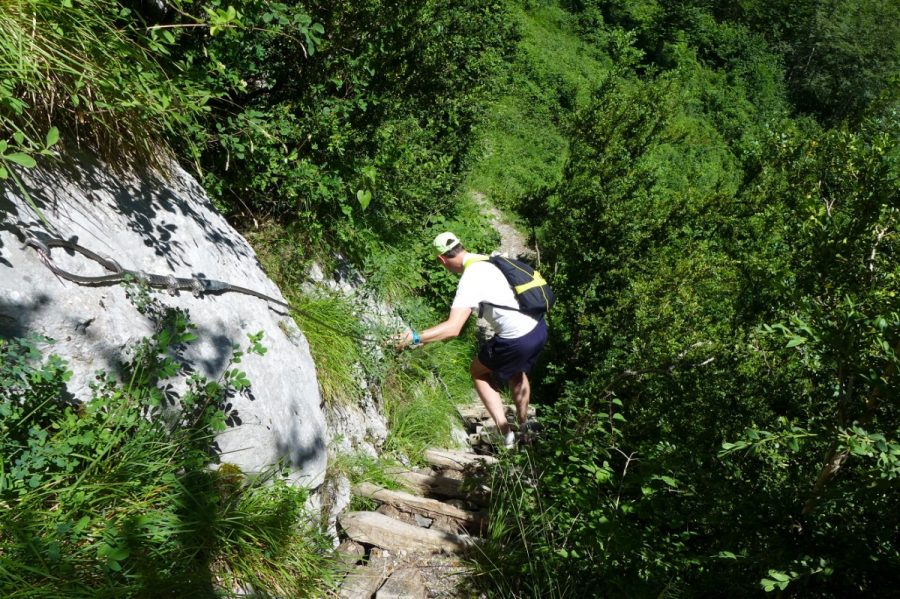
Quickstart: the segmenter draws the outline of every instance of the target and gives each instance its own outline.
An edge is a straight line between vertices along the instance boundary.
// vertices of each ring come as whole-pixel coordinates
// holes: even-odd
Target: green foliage
[[[25,137],[21,131],[16,131],[13,135],[13,143],[12,147],[7,140],[0,140],[0,180],[5,180],[11,177],[15,177],[13,164],[26,168],[33,168],[37,164],[32,154],[35,153],[46,156],[52,156],[51,148],[59,142],[59,128],[51,127],[47,133],[42,144],[36,145]],[[17,179],[16,183],[22,188]]]
[[[182,1],[157,8],[143,4],[133,9],[105,0],[62,4],[40,0],[19,0],[0,9],[0,62],[7,74],[0,84],[0,129],[17,141],[0,166],[33,160],[29,156],[44,149],[45,132],[57,124],[65,145],[95,151],[117,163],[157,162],[170,144],[193,167],[218,206],[246,224],[276,217],[286,223],[301,223],[305,241],[320,247],[323,240],[359,258],[376,239],[410,242],[434,215],[455,216],[454,195],[460,182],[473,127],[499,61],[511,38],[504,5],[478,0],[467,0],[448,8],[441,3],[401,4],[380,1],[297,4],[251,0],[206,3]]]
[[[468,372],[472,356],[472,339],[462,340],[429,345],[421,350],[406,351],[397,356],[397,361],[389,370],[383,385],[384,408],[389,428],[389,434],[384,447],[386,451],[406,456],[415,463],[423,463],[425,450],[432,447],[453,447],[452,428],[459,420],[454,406],[469,402],[473,392]]]
[[[353,401],[361,373],[381,382],[391,430],[386,449],[417,459],[426,446],[449,443],[453,404],[470,398],[468,340],[425,347],[374,364],[365,360],[356,306],[343,299],[298,297],[310,260],[332,261],[335,247],[357,264],[413,327],[440,321],[457,280],[435,264],[427,242],[439,231],[454,230],[475,251],[491,251],[496,242],[477,206],[459,196],[474,189],[531,224],[559,299],[553,315],[551,363],[534,380],[547,433],[497,486],[487,569],[500,595],[578,596],[584,580],[601,581],[608,596],[745,595],[762,591],[838,597],[891,587],[898,562],[896,492],[900,430],[896,398],[900,325],[898,254],[897,6],[879,1],[680,3],[610,0],[505,3],[315,2],[303,5],[252,0],[174,3],[157,15],[105,0],[74,3],[19,0],[0,8],[0,79],[1,177],[31,166],[56,143],[151,161],[166,140],[197,172],[219,207],[249,230],[267,268],[302,310],[295,316],[311,342],[327,399]],[[29,342],[3,342],[0,381],[11,391],[0,404],[3,502],[3,591],[42,595],[173,589],[210,593],[219,574],[280,595],[301,595],[319,563],[300,547],[306,534],[291,528],[303,497],[280,484],[256,490],[226,468],[210,474],[209,439],[228,421],[227,398],[249,384],[234,362],[219,382],[192,377],[175,414],[164,382],[180,368],[176,353],[194,335],[183,315],[167,313],[135,291],[136,302],[160,323],[158,335],[134,350],[125,386],[100,378],[94,403],[80,409],[60,397],[67,368],[53,357],[42,362]]]
[[[568,130],[569,156],[559,184],[534,194],[529,219],[539,224],[538,239],[559,300],[554,311],[551,364],[536,380],[536,395],[556,402],[541,414],[547,433],[529,456],[534,476],[527,492],[503,486],[498,502],[517,507],[497,514],[503,544],[487,568],[519,582],[515,594],[547,593],[555,580],[602,580],[606,596],[656,596],[669,593],[745,595],[762,590],[837,597],[889,584],[900,550],[890,535],[898,526],[888,500],[897,462],[898,416],[895,405],[900,304],[897,263],[897,119],[876,117],[857,129],[822,130],[811,121],[787,119],[785,80],[775,49],[747,23],[714,21],[704,9],[688,5],[582,3],[578,24],[595,23],[601,31],[580,30],[583,39],[598,44],[610,39],[609,23],[631,30],[642,61],[608,74]],[[549,527],[516,527],[515,521],[551,523]]]
[[[746,23],[768,39],[770,45],[782,54],[792,97],[799,109],[812,113],[827,123],[836,123],[843,119],[858,122],[871,112],[896,105],[898,86],[896,75],[900,61],[900,46],[898,42],[898,7],[893,3],[867,0],[852,3],[841,0],[831,0],[824,2],[774,3],[745,3],[721,8],[729,17]],[[771,22],[778,22],[780,27],[772,28]]]
[[[359,398],[363,389],[360,384],[362,375],[372,370],[376,366],[365,349],[381,338],[374,327],[364,325],[361,320],[363,299],[348,297],[322,289],[309,293],[301,292],[309,283],[307,279],[310,263],[302,245],[302,234],[298,234],[295,228],[269,223],[265,228],[250,235],[264,267],[276,283],[283,289],[289,302],[293,307],[292,316],[310,344],[310,350],[317,367],[317,377],[323,398],[328,403],[350,403]],[[338,263],[333,268],[341,268]]]
[[[165,147],[164,135],[179,136],[206,107],[213,94],[187,80],[174,80],[158,60],[171,54],[178,41],[180,30],[146,28],[137,13],[118,2],[107,0],[91,0],[74,3],[39,0],[18,0],[5,3],[0,11],[0,69],[5,74],[0,81],[0,129],[4,136],[12,136],[28,154],[52,145],[51,125],[58,125],[66,145],[87,148],[108,157],[119,157],[112,162],[121,164],[131,159],[154,160]]]
[[[571,3],[586,37],[601,42],[607,29],[632,34],[643,63],[671,67],[669,48],[674,42],[685,41],[695,48],[705,63],[715,68],[727,63],[729,73],[748,82],[752,94],[767,95],[771,89],[769,82],[783,77],[795,109],[814,115],[824,123],[833,124],[845,119],[858,123],[867,115],[896,105],[898,90],[896,76],[900,59],[897,4],[875,0],[852,2],[843,0],[788,2],[748,2],[711,4],[702,2],[666,3],[651,0],[644,2],[624,2],[620,0],[588,0]]]
[[[199,151],[193,157],[207,187],[223,209],[247,219],[269,217],[302,223],[305,238],[317,244],[324,238],[357,256],[365,256],[371,230],[377,238],[399,242],[413,238],[434,214],[453,214],[453,200],[470,136],[489,77],[509,39],[503,6],[479,0],[471,0],[448,7],[438,3],[401,4],[386,2],[314,2],[303,7],[246,0],[233,4],[242,24],[209,39],[196,37],[182,47],[182,59],[191,66],[187,74],[211,89],[227,81],[230,102],[216,104],[205,122],[190,132]]]
[[[609,67],[608,58],[582,43],[571,31],[571,16],[556,7],[544,4],[536,7],[514,9],[512,14],[519,39],[516,50],[504,72],[504,79],[485,119],[478,128],[478,153],[467,181],[467,187],[483,193],[499,206],[518,207],[524,197],[557,182],[568,151],[567,142],[562,130],[572,112],[587,102],[592,88]]]
[[[397,490],[405,488],[390,471],[402,468],[401,464],[389,458],[383,459],[377,459],[362,453],[354,454],[340,454],[330,463],[330,468],[347,476],[352,484],[356,484],[364,482],[369,482],[384,488]]]
[[[359,308],[347,299],[337,295],[314,297],[305,294],[294,299],[296,321],[308,340],[317,367],[318,381],[325,402],[349,403],[358,398],[363,389],[360,384],[361,368],[368,363],[362,342],[366,333],[358,318]]]
[[[305,518],[306,491],[289,486],[278,475],[247,481],[237,468],[223,463],[216,471],[209,468],[217,460],[212,448],[214,434],[228,419],[224,399],[247,388],[246,375],[231,366],[218,382],[191,375],[186,392],[174,397],[169,379],[183,368],[177,356],[193,336],[183,314],[170,313],[160,323],[159,332],[136,348],[124,369],[131,381],[125,386],[99,372],[92,401],[83,405],[66,399],[65,382],[70,375],[64,362],[54,355],[43,359],[38,340],[0,341],[0,499],[5,507],[0,523],[0,588],[5,597],[154,596],[186,592],[206,597],[228,593],[237,586],[252,585],[258,592],[308,597],[325,588],[330,567],[325,556],[326,540]],[[250,338],[249,351],[261,353],[260,334]],[[240,363],[241,351],[234,351],[232,365]]]
[[[579,583],[554,571],[554,551],[568,551],[562,548],[568,531],[557,526],[553,513],[543,503],[543,496],[539,487],[540,475],[528,452],[523,450],[519,455],[505,454],[499,466],[492,468],[485,482],[492,490],[489,525],[473,564],[478,570],[477,584],[490,596],[517,597],[539,597],[558,598],[578,595]]]

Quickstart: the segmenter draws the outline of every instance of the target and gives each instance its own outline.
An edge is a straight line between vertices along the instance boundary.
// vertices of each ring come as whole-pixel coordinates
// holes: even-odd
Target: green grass
[[[364,389],[361,385],[364,364],[370,361],[361,344],[360,338],[367,336],[367,332],[361,325],[357,315],[359,308],[346,298],[335,294],[323,294],[317,297],[288,293],[292,304],[296,309],[293,316],[309,342],[312,355],[315,362],[318,382],[325,403],[349,404],[358,399]]]
[[[345,475],[353,485],[361,483],[370,483],[386,489],[397,490],[407,490],[406,486],[399,482],[392,472],[405,468],[401,463],[387,456],[376,458],[363,453],[355,453],[353,454],[339,454],[329,462],[328,478],[334,478],[339,475]],[[380,503],[375,500],[353,494],[347,509],[351,511],[374,511]]]
[[[417,463],[424,463],[424,451],[431,447],[452,447],[452,428],[459,423],[455,405],[469,402],[473,392],[471,381],[468,374],[472,351],[471,341],[464,339],[438,343],[426,346],[420,350],[409,350],[400,355],[395,366],[391,369],[384,385],[384,405],[389,427],[389,434],[385,444],[385,451],[401,453]]]
[[[51,126],[59,125],[65,145],[88,148],[121,165],[133,159],[154,161],[165,147],[163,136],[167,134],[182,139],[193,118],[202,111],[211,94],[180,81],[171,81],[159,61],[176,42],[177,30],[153,31],[144,28],[139,20],[119,3],[112,0],[84,0],[67,4],[56,0],[5,0],[0,8],[0,137],[15,137],[15,147],[29,152],[41,147]]]
[[[344,474],[354,484],[369,482],[385,488],[396,490],[404,487],[391,472],[403,467],[399,462],[388,457],[376,458],[363,453],[341,454],[329,463],[330,476],[338,473]]]
[[[498,99],[490,108],[490,113],[481,129],[479,142],[481,157],[466,182],[467,188],[484,193],[490,201],[504,207],[514,206],[520,198],[544,186],[551,185],[557,181],[567,155],[567,145],[562,133],[552,123],[550,111],[547,107],[533,104],[524,98],[508,95]]]
[[[489,478],[485,482],[492,490],[488,527],[484,542],[472,559],[472,565],[477,574],[474,578],[486,597],[523,599],[533,597],[545,597],[552,599],[582,596],[583,587],[571,580],[561,580],[551,566],[552,561],[544,558],[546,552],[565,547],[565,530],[560,530],[549,514],[549,510],[541,508],[541,490],[535,486],[539,476],[527,450],[521,448],[518,453],[490,470]]]
[[[110,380],[99,386],[92,401],[84,406],[62,404],[58,394],[68,375],[59,358],[42,359],[35,343],[0,343],[0,523],[0,596],[15,598],[97,597],[230,596],[234,589],[251,587],[262,596],[321,597],[332,584],[331,542],[316,525],[317,518],[305,511],[307,491],[290,485],[275,473],[249,480],[236,467],[226,464],[212,471],[212,422],[171,426],[151,408],[159,392],[154,378],[122,386]],[[227,382],[202,381],[201,387],[208,390]]]
[[[542,6],[530,10],[518,9],[514,14],[522,38],[518,45],[516,57],[508,67],[507,80],[502,92],[490,107],[486,118],[479,128],[479,154],[466,182],[466,187],[486,194],[495,204],[508,208],[515,207],[529,194],[557,182],[568,154],[568,148],[563,128],[569,115],[588,101],[591,91],[610,67],[610,63],[572,32],[566,13],[558,7]]]
[[[518,24],[522,37],[519,47],[519,62],[522,73],[530,84],[530,92],[536,97],[544,96],[560,100],[563,109],[575,109],[585,106],[593,89],[612,66],[610,58],[582,39],[575,33],[572,18],[567,12],[556,6],[540,6],[530,10],[523,10],[518,15]]]
[[[320,289],[314,294],[303,293],[302,286],[310,282],[307,275],[308,269],[316,258],[324,258],[306,250],[304,234],[296,229],[268,222],[261,229],[247,232],[248,238],[253,245],[266,272],[280,288],[288,301],[295,309],[292,314],[297,324],[307,339],[316,367],[318,383],[325,403],[351,403],[358,399],[363,390],[360,385],[360,376],[372,366],[371,351],[366,349],[366,345],[380,342],[385,336],[382,332],[364,326],[359,317],[362,309],[353,298]],[[322,268],[327,271],[333,266],[325,260]]]

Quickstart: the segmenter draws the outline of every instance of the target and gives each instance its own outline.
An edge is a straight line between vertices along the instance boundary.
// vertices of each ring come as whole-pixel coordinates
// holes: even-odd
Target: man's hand
[[[399,351],[409,347],[412,343],[413,345],[414,333],[411,328],[410,330],[403,333],[399,333],[392,336],[390,340],[394,348]]]

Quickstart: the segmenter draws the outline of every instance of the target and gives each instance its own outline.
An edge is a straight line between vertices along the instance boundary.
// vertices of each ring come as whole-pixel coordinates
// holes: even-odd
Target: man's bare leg
[[[525,423],[527,419],[530,396],[530,383],[526,373],[520,373],[513,376],[509,381],[512,399],[516,407],[517,415],[517,420],[520,425]]]
[[[473,380],[476,392],[491,416],[497,425],[499,432],[503,435],[509,434],[510,429],[502,403],[501,397],[499,393],[494,387],[492,383],[492,371],[481,363],[476,356],[471,365],[470,370]]]

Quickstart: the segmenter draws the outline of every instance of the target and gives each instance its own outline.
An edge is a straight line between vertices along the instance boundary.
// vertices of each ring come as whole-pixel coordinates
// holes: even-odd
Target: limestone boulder
[[[114,260],[125,269],[185,278],[194,276],[231,283],[285,301],[276,285],[265,275],[250,244],[230,226],[191,176],[174,164],[165,176],[149,173],[117,173],[93,159],[81,158],[20,173],[27,194],[7,180],[0,189],[0,336],[7,338],[37,333],[56,340],[48,350],[67,360],[74,374],[68,389],[78,400],[90,399],[90,384],[98,370],[117,373],[130,348],[153,331],[153,322],[138,311],[120,284],[85,286],[55,276],[25,242],[27,236],[68,240]],[[247,346],[248,335],[262,331],[266,355],[246,355],[239,367],[251,382],[251,392],[234,397],[230,427],[217,440],[224,462],[234,463],[247,473],[259,472],[278,462],[288,465],[294,482],[315,488],[322,482],[326,464],[326,426],[313,362],[306,339],[283,307],[256,297],[229,292],[196,296],[185,290],[172,295],[161,289],[154,297],[163,304],[187,310],[199,337],[183,355],[193,368],[212,380],[223,376],[235,344]],[[66,271],[86,276],[110,274],[100,264],[59,247],[51,252],[53,263]]]

